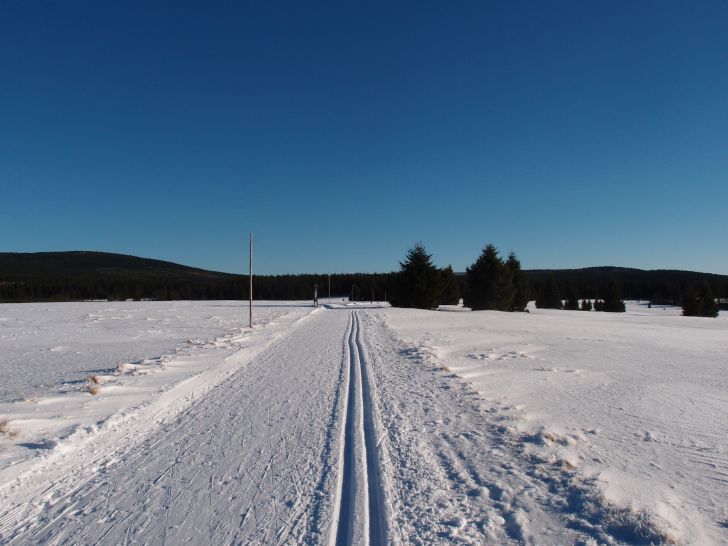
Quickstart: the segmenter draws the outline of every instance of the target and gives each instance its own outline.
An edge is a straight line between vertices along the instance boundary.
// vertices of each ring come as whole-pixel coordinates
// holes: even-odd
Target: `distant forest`
[[[99,252],[55,252],[51,253],[0,253],[0,302],[12,302],[149,299],[154,300],[187,300],[248,299],[248,276],[208,271],[163,261]],[[684,271],[664,270],[649,271],[615,267],[560,270],[525,270],[530,299],[534,299],[546,283],[553,279],[563,294],[573,293],[579,298],[595,299],[604,296],[611,280],[615,282],[625,300],[648,300],[656,304],[681,305],[683,295],[691,289],[697,290],[707,282],[724,308],[728,295],[728,276]],[[304,300],[313,298],[314,284],[318,285],[319,300],[325,302],[329,294],[328,274],[300,274],[254,276],[253,298],[271,300]],[[355,301],[390,300],[397,297],[396,273],[352,273],[330,275],[332,298],[350,298]],[[461,285],[461,293],[466,293],[465,275],[456,273],[455,277]]]

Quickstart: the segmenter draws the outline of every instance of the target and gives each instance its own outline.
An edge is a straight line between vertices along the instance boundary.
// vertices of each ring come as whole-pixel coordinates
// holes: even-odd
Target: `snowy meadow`
[[[256,302],[254,329],[247,328],[247,309],[242,302],[214,302],[116,302],[8,304],[0,308],[0,499],[9,508],[0,515],[0,533],[22,543],[30,533],[63,533],[66,521],[100,518],[105,536],[121,541],[125,527],[158,538],[174,528],[190,537],[265,537],[298,536],[303,543],[318,543],[325,528],[323,516],[336,503],[325,501],[306,525],[306,496],[317,499],[336,494],[336,438],[343,438],[345,374],[355,338],[373,384],[369,411],[379,424],[368,433],[380,437],[382,498],[381,529],[407,543],[409,531],[431,542],[561,544],[574,532],[578,543],[639,543],[718,544],[728,539],[728,318],[681,317],[679,309],[628,301],[626,314],[541,310],[529,305],[529,313],[471,312],[455,306],[432,311],[344,303],[314,310],[308,302]],[[219,446],[228,459],[200,458],[198,468],[214,468],[231,496],[214,495],[218,530],[201,535],[204,526],[192,516],[173,527],[142,518],[128,499],[121,499],[126,478],[140,480],[133,487],[153,488],[151,467],[170,480],[165,460],[180,460],[172,441],[203,442],[185,451],[194,460],[205,449],[214,425],[240,432],[238,411],[247,423],[240,445],[259,439],[270,452],[270,461],[254,449],[244,457],[261,473],[257,487],[245,473],[231,477],[231,464],[242,452]],[[269,465],[296,440],[318,454],[303,472],[300,465],[278,470],[312,483],[307,489],[296,480],[267,478]],[[84,468],[86,488],[105,487],[123,522],[100,505],[90,508],[95,491],[83,497],[67,477]],[[137,446],[154,444],[160,429],[169,432],[156,460]],[[235,513],[241,500],[263,513],[259,521]],[[361,333],[343,330],[350,312],[361,314]],[[208,409],[195,434],[186,432],[194,421],[196,407]],[[291,510],[275,533],[268,514]],[[154,500],[169,513],[176,499],[157,496]],[[286,421],[303,415],[314,398],[318,405],[294,427]],[[321,384],[303,369],[317,363]],[[287,500],[279,488],[288,484],[297,500]],[[282,439],[278,448],[267,445],[274,432]],[[230,390],[237,376],[244,386],[240,392]],[[198,482],[199,494],[217,477]],[[142,461],[126,468],[123,461],[133,456]],[[243,485],[251,494],[234,500]],[[300,397],[301,410],[289,410]],[[53,505],[60,516],[47,515]]]
[[[311,307],[302,302],[255,302],[255,329],[249,329],[247,303],[238,301],[176,301],[172,302],[100,302],[5,304],[0,307],[0,420],[6,431],[0,435],[0,486],[19,474],[23,464],[47,452],[89,441],[98,430],[113,427],[118,421],[131,418],[141,412],[201,393],[227,372],[226,358],[236,353],[248,356],[285,333],[293,322],[311,312]],[[163,403],[159,400],[162,393],[168,393]]]
[[[537,460],[551,461],[573,470],[609,504],[649,518],[673,540],[695,544],[723,543],[728,525],[728,318],[709,319],[680,316],[680,309],[660,306],[649,309],[646,303],[628,302],[626,314],[535,309],[530,303],[528,313],[474,312],[432,312],[391,308],[383,312],[385,323],[423,359],[470,383],[480,397],[483,408],[502,424],[504,435],[517,440]]]

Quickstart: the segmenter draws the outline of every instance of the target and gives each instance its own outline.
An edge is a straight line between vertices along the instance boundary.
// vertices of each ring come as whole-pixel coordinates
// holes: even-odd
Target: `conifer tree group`
[[[422,244],[418,243],[408,252],[397,273],[390,274],[384,287],[391,286],[389,301],[395,307],[434,309],[441,305],[458,305],[462,294],[464,305],[474,310],[525,311],[532,290],[528,279],[515,253],[511,252],[506,260],[500,257],[497,248],[492,244],[486,245],[477,259],[466,270],[465,276],[458,278],[451,267],[439,268],[435,266],[430,255]],[[625,313],[625,306],[618,283],[612,277],[606,285],[582,286],[567,282],[561,287],[552,276],[541,283],[536,283],[536,307],[543,309],[557,309]],[[716,317],[720,311],[709,282],[705,281],[699,291],[688,285],[682,297],[683,316],[695,316]],[[366,296],[373,300],[382,289],[373,282],[364,293],[355,282],[351,287],[351,299],[356,300]],[[566,296],[562,300],[562,287]],[[593,299],[585,298],[592,293]]]
[[[535,303],[537,308],[548,309],[562,309],[563,307],[561,295],[558,285],[552,276],[541,289],[537,295]]]
[[[688,288],[683,296],[683,301],[682,312],[683,316],[698,316],[716,318],[719,313],[719,309],[709,283],[705,281],[699,292],[692,288]]]
[[[593,302],[585,298],[580,303],[576,288],[572,285],[566,285],[566,299],[562,302],[562,294],[558,284],[552,276],[542,285],[538,291],[536,299],[536,304],[537,308],[548,309],[559,309],[588,311],[625,312],[625,305],[617,285],[613,280],[609,282],[606,291],[606,296],[603,298],[596,297]]]
[[[498,252],[494,245],[490,244],[485,247],[480,256],[466,271],[465,284],[467,288],[464,298],[465,305],[476,310],[524,311],[529,300],[530,289],[528,280],[516,255],[512,252],[505,261],[499,257]],[[442,305],[457,305],[461,297],[460,284],[450,265],[440,270],[433,264],[432,259],[422,244],[418,244],[408,251],[404,261],[400,262],[400,270],[395,276],[394,288],[390,301],[392,306],[432,309]]]
[[[464,304],[474,310],[524,311],[529,300],[529,289],[528,280],[521,268],[520,262],[514,253],[511,253],[506,261],[501,259],[496,248],[493,244],[488,244],[474,263],[466,269],[466,283],[467,289],[464,299]]]
[[[439,269],[433,264],[431,255],[427,253],[423,244],[419,243],[409,250],[404,261],[400,263],[400,271],[395,275],[394,292],[390,300],[391,305],[398,307],[433,309],[443,304],[457,304],[460,298],[459,287],[452,268]]]
[[[564,305],[564,309],[569,310],[579,310],[579,300],[575,290],[573,286],[569,286],[567,290],[567,295],[566,300]]]
[[[459,284],[452,268],[449,264],[446,268],[440,270],[441,276],[441,291],[440,304],[445,305],[458,305],[461,297]]]
[[[625,304],[622,298],[619,290],[615,282],[611,280],[608,285],[606,295],[603,304],[603,311],[608,312],[625,312]]]

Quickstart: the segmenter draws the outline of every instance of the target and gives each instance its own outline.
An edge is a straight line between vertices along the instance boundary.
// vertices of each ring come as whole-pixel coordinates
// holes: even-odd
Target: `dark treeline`
[[[656,305],[682,305],[685,296],[691,291],[700,292],[707,283],[715,297],[721,300],[728,299],[728,276],[687,271],[667,270],[644,270],[614,267],[596,267],[591,268],[564,270],[534,270],[526,271],[534,297],[541,293],[553,282],[563,300],[571,295],[579,299],[604,299],[616,287],[623,299],[649,301]]]
[[[163,261],[117,254],[96,252],[51,252],[46,253],[0,253],[0,302],[71,301],[102,299],[115,300],[137,299],[176,300],[248,299],[248,276],[203,270]],[[297,275],[254,275],[254,299],[298,300],[313,299],[313,285],[318,284],[319,297],[322,301],[329,296],[329,276],[325,274],[301,274]],[[350,297],[356,300],[383,300],[390,296],[391,274],[354,274],[334,274],[330,276],[331,296],[338,298]]]
[[[167,300],[239,299],[248,298],[247,276],[208,271],[161,261],[115,254],[92,252],[63,252],[26,254],[0,253],[0,302],[150,299]],[[657,304],[682,305],[687,296],[705,301],[708,289],[724,309],[728,300],[728,276],[681,271],[660,270],[654,271],[609,267],[568,270],[521,270],[516,257],[500,258],[494,248],[486,248],[470,267],[472,277],[491,278],[493,270],[498,273],[494,280],[513,291],[507,305],[517,309],[522,307],[524,298],[535,300],[551,282],[558,298],[569,301],[572,307],[576,300],[602,301],[610,294],[610,281],[625,300],[647,300]],[[356,301],[397,301],[410,286],[397,283],[398,273],[331,274],[331,294],[333,298],[350,298]],[[328,276],[324,274],[254,276],[254,295],[255,299],[286,300],[312,300],[314,284],[318,284],[319,299],[323,302],[328,296]],[[500,289],[484,281],[478,284],[480,292],[471,293],[466,273],[458,274],[448,268],[438,269],[442,286],[438,301],[452,303],[457,294],[481,308],[499,308],[505,300],[499,297]]]
[[[21,280],[0,280],[0,302],[62,301],[147,299],[154,300],[212,300],[223,299],[240,300],[248,298],[248,277],[243,275],[211,280],[187,279],[150,279],[111,275],[104,278],[28,278]],[[318,284],[319,299],[324,302],[329,295],[328,275],[320,274],[302,274],[298,275],[254,276],[253,294],[255,299],[274,300],[304,300],[313,298],[314,285]],[[331,298],[350,298],[356,301],[373,300],[382,301],[389,298],[390,274],[331,274]]]

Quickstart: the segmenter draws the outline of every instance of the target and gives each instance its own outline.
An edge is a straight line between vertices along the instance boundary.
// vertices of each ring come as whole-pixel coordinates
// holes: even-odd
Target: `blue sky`
[[[514,249],[527,269],[606,265],[697,270],[728,274],[726,208],[728,185],[728,5],[725,1],[535,2],[29,2],[13,0],[3,3],[0,28],[0,251],[101,250],[158,258],[211,269],[240,272],[247,266],[247,232],[255,232],[257,270],[262,273],[393,270],[412,245],[421,240],[439,263],[463,271],[491,241],[504,253]]]

